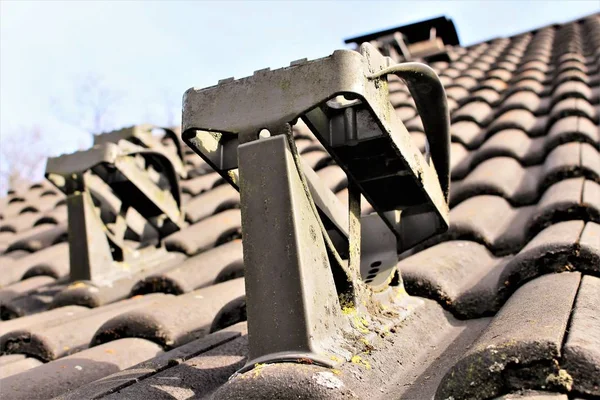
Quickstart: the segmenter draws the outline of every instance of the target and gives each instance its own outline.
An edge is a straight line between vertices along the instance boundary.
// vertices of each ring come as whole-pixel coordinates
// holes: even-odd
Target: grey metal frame
[[[391,323],[381,310],[397,297],[386,294],[399,288],[392,286],[398,253],[446,229],[448,224],[449,158],[449,118],[444,90],[435,72],[423,64],[411,63],[395,65],[369,44],[363,44],[358,52],[340,50],[327,57],[312,61],[300,60],[283,69],[256,71],[253,76],[237,80],[227,79],[210,88],[188,90],[184,96],[183,123],[183,140],[230,183],[240,190],[250,352],[247,369],[260,362],[305,360],[329,366],[342,362],[360,346],[358,338]],[[337,199],[310,168],[303,164],[294,144],[291,125],[301,118],[348,176],[349,184],[349,209],[345,212]],[[388,100],[387,77],[393,73],[405,81],[414,98],[426,132],[428,147],[424,155],[417,148]],[[364,217],[360,216],[361,194],[369,201],[377,213]],[[369,329],[360,323],[366,318]]]
[[[155,150],[149,150],[122,139],[115,143],[111,140],[101,140],[102,144],[95,145],[91,149],[48,159],[46,174],[47,179],[67,195],[67,206],[69,227],[70,281],[86,280],[94,282],[111,281],[138,268],[142,268],[150,253],[156,258],[168,257],[161,247],[161,239],[167,235],[182,228],[185,224],[177,171],[165,149],[154,143]],[[139,241],[140,247],[132,247],[127,239]]]

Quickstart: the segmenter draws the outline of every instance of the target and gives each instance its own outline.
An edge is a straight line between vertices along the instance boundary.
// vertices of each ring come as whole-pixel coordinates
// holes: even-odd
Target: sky
[[[0,147],[5,140],[19,140],[35,127],[42,133],[44,151],[53,156],[91,145],[90,124],[84,118],[81,94],[83,85],[93,77],[115,101],[102,125],[106,129],[146,122],[161,124],[180,122],[181,97],[186,88],[210,86],[227,77],[244,77],[259,69],[282,67],[297,59],[323,57],[344,46],[342,39],[443,15],[454,20],[462,44],[467,45],[500,36],[507,36],[557,22],[565,22],[600,11],[600,0],[580,1],[373,1],[366,2],[342,1],[144,1],[22,1],[0,0]]]

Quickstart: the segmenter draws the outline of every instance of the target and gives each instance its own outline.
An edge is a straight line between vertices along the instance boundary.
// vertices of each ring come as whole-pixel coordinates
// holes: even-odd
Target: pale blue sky
[[[89,144],[89,136],[71,123],[67,114],[78,114],[72,96],[78,81],[91,74],[103,77],[107,87],[118,90],[122,96],[106,126],[122,126],[146,121],[160,124],[165,122],[168,102],[179,123],[179,105],[181,95],[187,88],[213,85],[220,79],[232,76],[241,77],[266,67],[281,67],[296,59],[322,57],[343,46],[343,38],[443,15],[454,19],[462,44],[470,44],[498,36],[506,36],[552,23],[568,21],[600,10],[600,1],[389,1],[385,2],[317,1],[258,1],[220,2],[198,1],[165,2],[103,1],[33,2],[0,0],[0,140],[18,134],[35,125],[40,126],[45,137],[49,138],[48,149],[53,154],[73,151],[76,147]]]

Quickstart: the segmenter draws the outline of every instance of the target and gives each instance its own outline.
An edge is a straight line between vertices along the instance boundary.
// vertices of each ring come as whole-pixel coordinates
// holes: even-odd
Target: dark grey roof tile
[[[588,118],[593,121],[597,121],[598,117],[595,108],[586,99],[569,97],[558,102],[553,106],[550,115],[550,120],[553,121],[571,115],[576,115]]]
[[[452,124],[450,129],[451,133],[453,139],[458,141],[463,144],[468,148],[473,148],[477,146],[481,141],[483,132],[481,128],[475,122],[471,121],[460,121]]]
[[[176,294],[181,294],[227,280],[243,276],[243,265],[242,242],[237,239],[188,259],[174,268],[163,272],[153,274],[137,282],[132,290],[132,295],[160,292]]]
[[[424,132],[415,131],[413,132],[409,132],[411,139],[416,146],[417,146],[422,153],[423,151],[424,153],[427,140],[426,136]]]
[[[534,113],[536,113],[541,103],[540,97],[535,92],[527,91],[518,91],[508,96],[501,104],[499,108],[499,112],[502,112],[517,108],[524,109],[528,110]]]
[[[399,118],[403,121],[407,121],[412,119],[413,118],[417,115],[416,109],[414,107],[406,105],[402,105],[395,108],[396,113],[398,117]]]
[[[550,376],[559,371],[553,360],[561,355],[561,349],[571,310],[580,281],[580,273],[563,273],[543,276],[528,283],[515,292],[493,320],[484,333],[444,378],[436,394],[436,398],[475,399],[483,399],[499,395],[525,387],[535,388],[556,386],[563,390],[571,388],[561,387],[558,380],[553,381]],[[539,373],[523,373],[528,370],[539,370]]]
[[[184,209],[184,211],[186,206],[193,197],[188,193],[186,193],[182,192],[180,197],[181,199],[181,203]]]
[[[25,201],[25,198],[17,197],[12,199],[3,207],[2,212],[4,218],[7,219],[19,215],[23,209],[27,209],[28,205]]]
[[[580,70],[574,69],[564,71],[557,74],[554,79],[554,85],[558,85],[568,81],[580,81],[584,83],[589,85],[592,83],[588,77],[588,75]]]
[[[23,279],[30,277],[41,275],[45,275],[53,277],[57,279],[68,276],[69,272],[69,245],[66,241],[46,248],[21,259],[18,262],[19,267],[23,266],[27,266],[27,267],[23,275]]]
[[[417,131],[424,132],[424,128],[420,116],[416,116],[410,120],[405,122],[405,125],[408,131]]]
[[[451,98],[457,101],[457,102],[461,102],[461,101],[469,96],[469,94],[468,90],[460,86],[453,86],[445,89],[447,97]]]
[[[600,219],[600,200],[595,196],[600,189],[598,183],[580,178],[573,178],[560,181],[552,185],[543,193],[539,203],[535,205],[513,208],[507,200],[500,196],[486,195],[479,195],[465,200],[452,209],[450,215],[451,224],[448,232],[432,239],[416,249],[445,240],[458,238],[477,241],[486,245],[494,254],[499,255],[517,251],[525,245],[527,239],[553,223],[577,219],[596,222]],[[584,184],[589,186],[590,199],[586,202]]]
[[[0,373],[0,385],[3,389],[2,390],[3,392],[5,388],[2,380],[7,377],[14,375],[19,374],[25,371],[30,370],[39,366],[43,364],[42,362],[34,358],[22,356],[23,355],[9,355],[5,356],[0,356],[0,359],[7,357],[13,357],[18,356],[22,358],[10,363],[6,364],[1,364]],[[3,398],[4,395],[0,393],[0,398]],[[27,382],[27,384],[31,385],[31,382]]]
[[[37,212],[26,212],[10,218],[6,220],[2,220],[0,223],[0,231],[5,231],[17,233],[18,232],[22,232],[32,228],[35,222],[39,219],[41,214]]]
[[[67,211],[67,207],[64,203],[63,205],[59,205],[53,209],[44,213],[35,221],[34,226],[45,224],[45,223],[58,224],[66,223],[68,216]]]
[[[436,303],[429,300],[420,300],[412,305],[415,311],[403,321],[401,333],[387,336],[380,340],[373,338],[374,351],[361,353],[358,363],[346,362],[334,370],[328,369],[313,369],[314,365],[298,364],[286,364],[265,365],[232,378],[213,396],[219,399],[238,398],[293,397],[298,394],[303,398],[336,398],[338,394],[346,395],[355,394],[355,398],[387,399],[392,398],[424,399],[433,397],[437,384],[445,372],[465,350],[485,327],[489,321],[482,319],[466,322],[458,321],[449,314],[444,312]],[[300,391],[299,386],[306,385],[305,375],[308,371],[308,378],[329,390],[322,392],[315,392],[313,387],[309,393]],[[243,385],[248,379],[252,379],[253,385]],[[274,371],[273,375],[264,375],[267,370]],[[425,360],[414,364],[413,359]]]
[[[154,357],[134,366],[90,383],[70,392],[63,393],[57,400],[75,400],[93,398],[103,398],[113,393],[117,396],[129,392],[128,386],[132,386],[133,392],[145,384],[146,380],[164,371],[162,377],[167,376],[169,368],[175,368],[179,365],[183,365],[192,358],[200,358],[213,349],[219,348],[221,353],[226,346],[247,333],[246,324],[241,323],[231,327],[196,340]],[[180,370],[171,371],[171,377],[177,377],[172,373]],[[113,341],[101,346],[110,346]],[[160,379],[163,383],[167,379]]]
[[[319,169],[323,168],[331,163],[331,158],[327,152],[323,151],[311,151],[302,155],[302,158],[306,164],[315,170],[319,170]]]
[[[439,76],[440,81],[444,87],[448,87],[452,85],[455,79],[447,75],[443,75],[443,74]]]
[[[544,82],[546,79],[546,73],[537,69],[531,68],[530,69],[526,69],[514,75],[513,82],[518,82],[519,80],[528,79],[532,79],[536,80],[540,82]]]
[[[400,105],[407,104],[409,98],[409,94],[405,91],[403,90],[391,91],[394,89],[394,85],[390,82],[389,88],[390,92],[389,99],[390,103],[395,107],[397,107]]]
[[[68,251],[69,247],[68,243],[60,243],[34,253],[28,253],[25,256],[13,261],[10,265],[0,276],[0,286],[7,285],[20,280],[24,278],[39,275],[47,275],[55,278],[59,278],[67,275],[69,268],[69,255]]]
[[[247,335],[243,335],[211,349],[207,349],[200,354],[181,363],[149,377],[138,383],[120,390],[103,398],[107,399],[119,399],[126,398],[132,400],[154,398],[187,399],[191,397],[202,398],[211,398],[211,394],[227,381],[234,373],[244,365],[247,352]]]
[[[445,69],[441,75],[450,77],[454,79],[459,77],[461,73],[460,70],[454,67],[450,67],[446,69]]]
[[[600,214],[600,185],[596,182],[590,180],[586,180],[584,184],[583,190],[582,203],[583,206],[590,209],[590,213],[593,220],[597,220],[597,219]]]
[[[460,60],[452,63],[452,69],[455,69],[460,71],[465,70],[469,67],[468,63],[465,62],[461,60]]]
[[[12,262],[31,254],[30,252],[23,250],[17,250],[6,254],[0,255],[0,266],[5,265],[12,265]]]
[[[500,68],[496,68],[488,72],[488,77],[492,78],[496,78],[507,82],[510,81],[513,76],[512,72],[505,69]]]
[[[508,297],[521,285],[531,279],[546,273],[576,270],[594,273],[600,272],[600,266],[593,259],[600,256],[600,250],[591,250],[581,251],[578,241],[586,224],[582,221],[568,221],[549,226],[537,235],[515,257],[496,258],[482,245],[467,241],[453,241],[442,243],[418,253],[401,261],[398,265],[409,293],[434,299],[461,318],[474,318],[495,313]]]
[[[495,398],[495,400],[552,400],[568,400],[568,396],[561,393],[557,393],[542,391],[525,390],[523,391],[516,392],[499,397]]]
[[[152,294],[145,296],[140,296],[107,306],[95,309],[83,314],[75,314],[69,317],[69,320],[61,319],[55,325],[50,321],[46,321],[38,325],[34,325],[11,331],[3,335],[0,339],[0,345],[3,353],[16,354],[25,354],[46,361],[50,361],[76,353],[84,349],[88,348],[96,330],[113,317],[144,306],[153,307],[158,307],[162,304],[168,304],[173,300],[167,300],[174,296],[162,294]]]
[[[591,91],[591,95],[590,99],[589,99],[592,104],[599,104],[600,102],[600,86],[596,85],[594,85]]]
[[[555,72],[558,74],[565,71],[572,70],[577,70],[587,74],[588,70],[584,60],[578,60],[573,58],[567,59],[569,58],[563,58],[561,61],[560,57],[558,61],[558,66]],[[564,57],[564,53],[561,57]]]
[[[561,179],[579,176],[584,176],[590,179],[600,180],[600,168],[598,160],[593,158],[595,156],[596,158],[600,157],[598,151],[585,142],[584,144],[572,142],[555,147],[547,156],[543,166],[543,174],[539,182],[540,190],[542,190]],[[586,157],[582,157],[585,153]]]
[[[600,154],[597,148],[587,143],[583,143],[580,147],[581,168],[585,170],[586,173],[584,175],[589,179],[597,181],[600,181]]]
[[[514,72],[517,68],[517,63],[513,61],[514,62],[508,61],[500,61],[495,64],[495,67],[505,69],[511,72]]]
[[[546,73],[549,68],[548,69],[548,64],[542,61],[535,60],[533,61],[529,61],[523,64],[519,69],[519,71],[525,71],[530,70],[530,69],[539,71],[543,73]]]
[[[88,349],[72,355],[42,365],[33,370],[29,370],[0,381],[3,393],[0,397],[15,400],[48,399],[78,388],[80,386],[129,367],[163,352],[159,345],[146,340],[134,338],[127,338]]]
[[[23,355],[18,354],[15,354],[11,355],[0,355],[0,366],[8,365],[9,364],[18,361],[22,360],[26,357]]]
[[[508,86],[507,82],[501,79],[497,78],[490,78],[481,82],[478,86],[481,89],[488,88],[496,91],[496,92],[500,93],[504,92],[507,88]]]
[[[478,83],[476,79],[469,76],[462,76],[460,77],[459,77],[454,80],[454,84],[460,85],[468,90],[472,89],[477,86]]]
[[[237,297],[225,304],[214,317],[209,331],[212,333],[222,330],[239,323],[247,321],[247,307],[246,296],[245,293]]]
[[[66,240],[67,228],[66,224],[57,225],[49,224],[43,224],[35,227],[31,229],[15,235],[15,240],[8,246],[7,253],[16,250],[24,250],[32,252],[38,251],[49,246]]]
[[[485,161],[480,164],[462,180],[453,182],[450,199],[450,205],[452,207],[464,200],[471,197],[482,194],[493,194],[502,196],[514,204],[524,205],[533,203],[538,196],[538,184],[543,170],[537,166],[527,168],[523,168],[518,161],[510,157],[495,157]]]
[[[192,224],[227,209],[234,208],[238,208],[240,200],[238,191],[228,184],[223,184],[205,193],[199,195],[190,200],[186,206],[186,220]]]
[[[600,224],[592,222],[588,222],[585,227],[580,239],[579,244],[581,248],[582,255],[590,259],[589,263],[592,265],[600,265]]]
[[[525,165],[535,164],[541,162],[546,153],[544,146],[546,141],[542,138],[530,138],[524,131],[517,129],[507,129],[498,132],[484,142],[480,148],[474,153],[473,161],[476,165],[492,157],[503,156],[508,156],[513,157]]]
[[[80,306],[65,306],[33,315],[0,322],[0,336],[12,331],[26,329],[37,325],[40,326],[45,324],[54,325],[62,323],[64,321],[68,321],[88,313],[90,309]]]
[[[552,94],[552,98],[555,103],[565,98],[570,97],[577,97],[585,99],[591,102],[592,94],[590,88],[586,84],[582,82],[576,81],[568,81],[560,84],[555,88]]]
[[[400,261],[398,268],[403,278],[406,289],[410,294],[434,299],[457,316],[463,318],[472,318],[493,312],[493,306],[496,302],[497,281],[501,268],[502,259],[495,258],[482,244],[469,241],[461,241],[457,240],[442,243]]]
[[[207,218],[199,222],[189,226],[171,235],[165,239],[165,245],[168,251],[179,251],[191,256],[207,250],[221,243],[240,237],[241,227],[241,222],[240,211],[236,209],[227,210]]]
[[[597,146],[600,140],[600,132],[598,127],[591,121],[589,119],[577,116],[568,116],[553,123],[548,132],[547,139],[550,142],[585,141],[593,145]]]
[[[231,300],[244,294],[244,280],[240,278],[203,288],[171,299],[144,306],[133,311],[123,313],[105,322],[97,331],[91,343],[96,345],[125,337],[136,337],[148,339],[170,349],[184,344],[208,334],[213,321],[219,310]]]
[[[464,168],[468,168],[470,164],[470,159],[471,153],[460,143],[452,142],[450,146],[451,153],[450,162],[450,168],[454,177],[455,171],[460,171]]]
[[[316,400],[363,398],[348,387],[333,373],[329,369],[313,365],[300,366],[296,364],[288,364],[284,363],[279,365],[268,365],[264,367],[254,381],[252,390],[245,384],[247,379],[252,378],[253,370],[226,382],[212,397],[216,400],[226,399],[235,400],[254,400],[270,398],[292,398]]]
[[[483,88],[475,91],[470,95],[469,100],[476,101],[483,101],[491,105],[495,105],[501,97],[499,93],[492,89]]]
[[[452,118],[452,122],[457,122],[462,120],[473,121],[480,125],[485,125],[488,121],[492,114],[492,108],[488,103],[479,101],[474,101],[466,104],[453,113]]]
[[[474,66],[470,68],[464,71],[463,71],[462,75],[465,76],[471,77],[477,80],[483,79],[485,75],[485,71],[489,70],[488,66],[480,69],[478,66]]]
[[[49,307],[53,308],[71,305],[80,305],[92,308],[104,306],[129,297],[132,289],[136,283],[152,274],[159,273],[171,269],[183,262],[187,257],[181,253],[173,252],[168,254],[169,257],[163,257],[148,263],[144,268],[130,274],[112,279],[107,279],[95,282],[87,281],[80,281],[72,283],[65,288],[61,290],[52,297]]]
[[[585,192],[584,187],[588,186],[597,190],[598,184],[592,181],[588,181],[583,178],[573,178],[561,181],[549,187],[542,196],[530,218],[527,231],[531,233],[535,233],[555,222],[562,220],[577,219],[582,219],[588,221],[598,221],[600,214],[600,200],[596,199],[592,199],[588,202],[585,201]]]
[[[10,302],[14,298],[26,295],[34,290],[52,283],[56,281],[54,278],[46,276],[38,276],[29,278],[16,283],[11,284],[7,286],[0,290],[0,304],[4,305]]]
[[[213,172],[187,180],[181,182],[181,189],[183,193],[187,193],[193,196],[196,196],[201,193],[211,189],[218,183],[223,179],[217,172]]]
[[[295,141],[296,146],[299,154],[301,154],[316,150],[323,150],[323,148],[321,144],[314,140],[304,139],[300,139]]]
[[[343,189],[347,187],[348,181],[346,175],[340,167],[336,165],[331,165],[317,171],[317,174],[320,178],[330,190],[336,193]]]
[[[56,283],[46,285],[34,290],[26,295],[16,297],[6,303],[0,303],[0,317],[4,320],[8,320],[38,313],[47,310],[50,306],[55,296],[65,288],[64,282],[56,281]],[[36,278],[47,278],[52,279],[54,278],[41,276]]]
[[[502,114],[491,123],[489,129],[490,133],[505,129],[515,128],[523,130],[526,132],[530,132],[534,128],[536,121],[536,117],[531,111],[522,109],[517,109],[513,110],[510,110]]]
[[[485,244],[491,250],[496,254],[504,254],[515,250],[522,246],[526,236],[525,225],[535,206],[513,208],[503,197],[488,195],[482,195],[467,199],[451,210],[450,218],[451,224],[448,233],[440,237],[458,238],[472,240]]]
[[[573,381],[573,389],[582,394],[590,396],[600,396],[600,291],[600,279],[593,276],[584,276],[577,296],[567,337],[564,347],[564,367]]]
[[[503,268],[497,283],[498,299],[501,301],[507,297],[524,282],[546,273],[577,270],[584,272],[598,273],[600,266],[594,263],[591,256],[600,256],[598,252],[594,254],[588,249],[581,251],[578,241],[584,227],[583,221],[568,221],[552,225],[538,233],[514,258],[510,259]]]
[[[537,80],[533,79],[526,78],[520,80],[516,82],[508,89],[507,93],[515,93],[521,91],[531,91],[538,94],[542,95],[545,91],[545,86]]]
[[[559,56],[556,61],[559,65],[566,62],[571,61],[578,61],[581,63],[585,63],[586,61],[585,57],[579,53],[573,52],[568,52]]]
[[[15,240],[16,234],[12,232],[8,232],[4,231],[0,233],[0,243],[4,246],[8,247],[9,244]],[[4,253],[4,251],[1,252]]]

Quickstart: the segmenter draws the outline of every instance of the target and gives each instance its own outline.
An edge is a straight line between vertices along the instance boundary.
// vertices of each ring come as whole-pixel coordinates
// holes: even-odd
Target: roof
[[[46,181],[2,199],[0,226],[0,351],[0,399],[206,398],[333,398],[546,399],[589,398],[600,396],[600,130],[600,14],[576,21],[464,47],[448,46],[449,62],[431,62],[446,89],[451,118],[451,158],[450,229],[402,254],[397,265],[401,278],[396,289],[404,308],[398,323],[365,342],[363,350],[336,370],[308,363],[265,364],[236,375],[248,359],[248,346],[239,194],[190,149],[184,149],[185,178],[180,182],[186,225],[163,240],[170,257],[142,268],[125,268],[116,277],[102,281],[69,281],[69,228],[66,195]],[[340,200],[347,203],[347,178],[305,127],[296,126],[296,145],[302,156]],[[390,82],[390,100],[416,143],[425,148],[424,128],[407,88],[398,80]],[[365,204],[363,215],[373,211]]]

